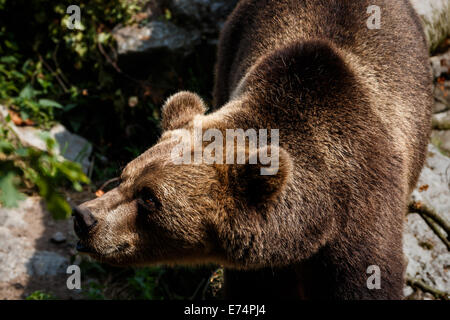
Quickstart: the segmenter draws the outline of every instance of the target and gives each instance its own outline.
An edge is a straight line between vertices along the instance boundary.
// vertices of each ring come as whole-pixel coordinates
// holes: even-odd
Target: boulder
[[[136,14],[146,19],[136,18],[134,24],[127,26],[116,26],[113,31],[113,36],[116,40],[119,54],[124,55],[136,53],[149,53],[156,50],[166,50],[179,53],[186,55],[192,52],[198,44],[202,41],[212,44],[216,44],[218,39],[219,33],[228,15],[233,9],[238,0],[169,0],[165,1],[146,1],[151,3],[143,6],[143,12]]]
[[[408,262],[406,273],[407,277],[420,280],[429,286],[441,291],[446,292],[450,294],[450,254],[445,245],[437,235],[431,230],[422,217],[417,214],[413,213],[406,217],[404,233],[404,252]],[[450,158],[442,155],[436,147],[430,144],[428,147],[428,154],[426,162],[418,181],[417,187],[413,192],[410,199],[415,202],[420,202],[437,213],[440,217],[448,222],[450,221]],[[406,286],[404,290],[406,296],[412,295],[412,291],[410,287]]]
[[[425,33],[427,37],[431,51],[435,50],[438,46],[446,37],[450,35],[450,1],[446,0],[410,0],[416,11],[422,19],[424,25]]]
[[[440,151],[448,155],[450,155],[450,130],[433,130],[432,132],[431,139],[432,143],[439,148]]]
[[[47,251],[37,251],[26,264],[28,271],[28,275],[49,276],[54,276],[58,274],[62,274],[66,273],[66,270],[69,265],[69,260],[66,258],[55,252]]]
[[[432,120],[432,125],[433,129],[440,130],[450,130],[450,110],[447,111],[434,114],[433,113]]]
[[[87,174],[91,164],[89,157],[92,151],[92,145],[84,138],[70,132],[61,124],[57,124],[47,131],[31,126],[17,126],[11,122],[8,125],[24,146],[30,146],[44,151],[48,149],[45,142],[41,137],[44,133],[50,135],[57,143],[54,152],[68,160],[80,163],[85,174]],[[8,109],[4,106],[0,105],[0,117],[5,118],[8,114]]]
[[[176,51],[182,49],[189,53],[195,45],[199,43],[201,36],[201,32],[197,30],[188,31],[175,25],[169,21],[152,21],[142,26],[134,25],[121,28],[114,31],[114,36],[117,42],[118,50],[119,54],[146,52],[157,49],[165,49],[171,51]]]

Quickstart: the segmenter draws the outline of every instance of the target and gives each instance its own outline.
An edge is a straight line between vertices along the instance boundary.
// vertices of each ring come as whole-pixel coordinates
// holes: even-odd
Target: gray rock
[[[445,156],[434,146],[430,144],[428,147],[428,155],[425,164],[418,181],[417,188],[412,193],[411,200],[425,204],[428,207],[440,214],[450,222],[450,162],[450,158]],[[429,187],[425,190],[419,188],[423,186],[427,186]]]
[[[8,227],[9,228],[13,227],[14,228],[22,228],[26,227],[26,224],[23,219],[24,212],[23,208],[28,207],[30,202],[30,201],[28,197],[27,199],[21,202],[19,207],[17,208],[11,208],[5,209],[7,208],[0,207],[0,226]]]
[[[215,32],[219,31],[228,15],[233,9],[238,1],[234,0],[230,0],[226,1],[220,0],[170,0],[169,8],[173,11],[174,15],[187,20],[196,26],[201,27],[204,32]]]
[[[41,224],[44,219],[51,219],[50,214],[43,209],[41,198],[37,197],[30,197],[20,202],[18,208],[0,208],[0,283],[4,283],[19,277],[38,275],[53,275],[64,273],[69,263],[68,259],[55,252],[36,250],[36,241],[43,236],[45,229]],[[33,216],[33,224],[32,226],[24,219],[25,215],[29,215]]]
[[[18,277],[21,275],[26,274],[27,270],[25,265],[33,255],[35,251],[31,244],[18,237],[14,237],[10,230],[6,227],[0,226],[0,244],[1,242],[0,251],[0,281],[5,282],[9,281]]]
[[[431,230],[421,217],[416,214],[410,214],[407,218],[404,236],[404,253],[408,259],[408,263],[406,273],[408,277],[422,280],[430,286],[442,291],[450,293],[450,277],[449,273],[450,263],[450,254],[445,246],[442,242]]]
[[[432,119],[432,125],[433,129],[440,130],[450,130],[450,110],[444,112],[433,114]]]
[[[414,292],[413,288],[409,286],[405,286],[403,290],[403,294],[405,298],[406,297],[410,296]]]
[[[450,2],[447,0],[410,0],[416,11],[422,19],[425,28],[425,32],[431,49],[434,50],[441,42],[444,39],[450,34]]]
[[[117,26],[113,31],[113,36],[117,43],[118,49],[118,53],[122,55],[133,53],[148,53],[158,49],[165,49],[174,52],[181,52],[185,54],[192,52],[194,48],[202,39],[212,44],[216,44],[221,29],[228,15],[233,9],[238,0],[169,0],[167,1],[157,1],[156,4],[150,1],[146,1],[149,5],[162,7],[158,10],[152,10],[156,12],[163,12],[162,8],[168,8],[173,16],[169,21],[162,15],[145,13],[148,17],[147,22],[128,26]]]
[[[443,54],[431,57],[430,60],[432,66],[434,78],[438,78],[439,77],[445,73],[450,73],[450,51],[447,52]]]
[[[58,143],[54,151],[57,154],[69,160],[79,162],[82,166],[84,172],[88,173],[90,165],[89,157],[92,151],[92,145],[85,139],[77,135],[70,133],[62,124],[57,124],[48,132]],[[45,141],[40,138],[41,135],[44,131],[38,128],[29,126],[20,127],[11,122],[9,124],[11,129],[17,136],[23,145],[27,146],[31,146],[41,150],[47,150]],[[0,117],[6,117],[8,114],[7,108],[1,105],[0,106]]]
[[[448,155],[450,155],[450,130],[443,130],[437,131],[439,130],[433,130],[432,133],[431,139],[433,144],[439,148],[439,150],[447,154]]]
[[[404,239],[404,252],[408,262],[406,273],[408,277],[419,279],[431,286],[445,292],[450,292],[450,254],[445,246],[442,242],[427,225],[421,216],[414,214],[409,214],[405,222]],[[436,147],[430,144],[428,147],[428,154],[426,162],[418,181],[417,187],[413,192],[411,196],[411,200],[422,203],[433,210],[443,218],[450,222],[450,190],[449,186],[450,180],[450,158],[442,155]],[[404,288],[406,292],[409,292],[408,288]],[[422,187],[427,185],[427,189]]]
[[[29,275],[48,276],[52,276],[65,273],[67,268],[69,264],[69,260],[57,253],[48,251],[37,251],[33,256],[27,263],[27,270]]]
[[[435,102],[444,105],[443,108],[441,105],[441,110],[438,112],[442,112],[447,110],[450,109],[450,81],[444,81],[444,83],[438,83],[435,85],[434,92]],[[436,111],[436,107],[435,105],[435,109]]]
[[[28,225],[23,219],[25,214],[32,214],[41,209],[41,202],[39,197],[31,197],[20,202],[18,208],[4,208],[0,207],[0,281],[7,282],[19,276],[27,273],[26,263],[31,259],[35,252],[34,245],[34,240],[18,236],[13,233],[12,230],[22,231],[28,229]]]
[[[435,101],[435,103],[433,109],[433,113],[440,113],[445,111],[450,108],[444,103],[440,101]]]
[[[59,244],[62,243],[66,241],[66,239],[65,235],[61,232],[56,232],[56,234],[55,232],[51,238],[51,242]]]
[[[112,33],[117,42],[119,54],[123,54],[141,52],[148,52],[155,49],[166,49],[172,51],[181,49],[188,50],[192,49],[194,45],[198,43],[201,35],[198,30],[188,31],[178,27],[169,21],[152,21],[143,26],[127,26],[116,30]]]

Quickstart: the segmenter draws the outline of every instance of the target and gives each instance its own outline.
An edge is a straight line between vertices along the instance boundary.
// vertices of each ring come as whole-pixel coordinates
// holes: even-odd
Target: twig
[[[112,60],[110,56],[108,55],[104,49],[103,45],[99,42],[98,41],[97,46],[101,54],[105,57],[107,61],[116,71],[124,76],[128,79],[142,86],[143,85],[143,81],[136,79],[132,77],[126,73],[122,71],[120,67],[117,65],[116,61]]]
[[[68,90],[66,86],[63,81],[58,74],[58,73],[53,70],[50,65],[47,64],[45,60],[44,60],[40,54],[38,54],[39,59],[50,72],[55,75],[55,77],[60,85],[61,87],[64,91],[66,94],[68,91]]]
[[[444,218],[439,215],[432,209],[428,207],[422,203],[419,206],[416,202],[411,202],[408,206],[408,208],[409,212],[413,213],[417,213],[421,215],[425,215],[433,220],[446,232],[449,237],[450,235],[450,225]]]
[[[95,156],[93,156],[88,171],[88,177],[92,182],[92,177],[93,171],[95,164]]]
[[[99,189],[99,190],[103,190],[106,186],[114,182],[116,182],[120,180],[119,176],[108,180],[104,183],[102,185]]]
[[[411,287],[420,289],[423,291],[430,293],[435,297],[440,299],[449,300],[450,293],[447,293],[434,288],[428,285],[421,280],[417,279],[409,278],[408,277],[406,283]]]
[[[446,237],[439,229],[434,220],[427,216],[423,214],[419,215],[422,217],[427,224],[433,231],[441,240],[446,246],[448,251],[450,251],[450,241],[447,240],[448,236]]]
[[[57,53],[59,49],[59,44],[57,44],[55,48],[55,49],[52,54],[52,58],[55,64],[57,73],[62,76],[61,77],[70,87],[71,83],[70,82],[64,74],[61,69],[59,63],[57,59]]]
[[[205,278],[203,278],[200,282],[193,294],[188,300],[194,300],[197,296],[197,295],[199,292],[205,281]]]
[[[166,284],[162,281],[160,283],[162,288],[164,292],[168,298],[170,300],[174,300],[174,296],[170,291]]]

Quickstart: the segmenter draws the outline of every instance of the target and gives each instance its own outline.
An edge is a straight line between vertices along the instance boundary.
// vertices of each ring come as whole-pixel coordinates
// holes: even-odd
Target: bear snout
[[[74,226],[75,232],[80,239],[85,238],[93,228],[98,222],[92,213],[88,209],[75,206],[72,210],[72,215],[74,218]]]

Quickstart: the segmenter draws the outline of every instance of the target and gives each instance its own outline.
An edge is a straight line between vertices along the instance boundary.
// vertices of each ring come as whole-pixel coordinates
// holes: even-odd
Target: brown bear
[[[227,297],[329,299],[401,299],[405,264],[402,249],[402,229],[409,195],[416,182],[424,161],[429,134],[432,99],[432,80],[426,42],[419,19],[407,0],[241,0],[228,19],[221,33],[214,91],[215,111],[205,115],[206,107],[197,94],[182,92],[169,98],[163,108],[163,133],[158,143],[124,168],[119,187],[74,209],[76,231],[80,238],[79,249],[104,262],[119,265],[176,264],[193,265],[213,263],[225,266],[225,291]],[[249,142],[245,144],[245,163],[174,163],[172,153],[181,140],[193,140],[196,123],[201,125],[201,135],[210,128],[225,134],[227,129],[279,129],[277,146],[266,146],[266,152],[279,154],[277,170],[271,175],[261,175],[262,162],[250,163]],[[372,7],[379,10],[379,26],[374,29],[370,23]]]

